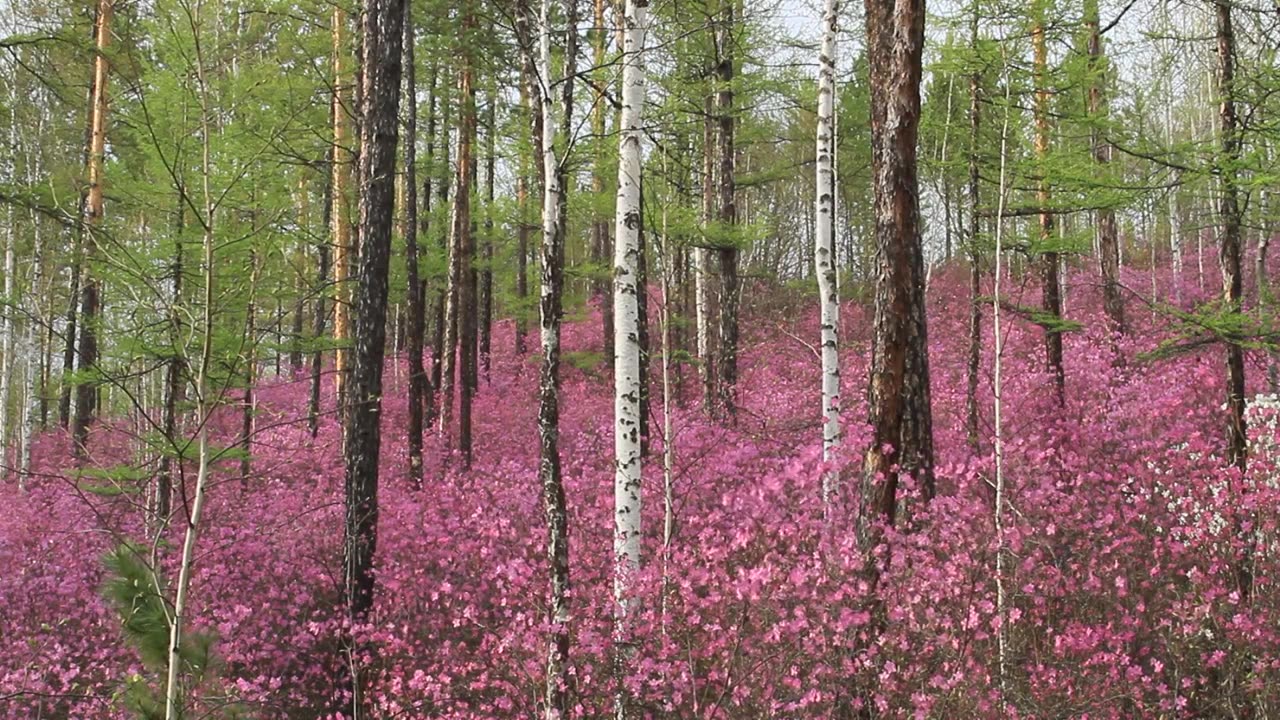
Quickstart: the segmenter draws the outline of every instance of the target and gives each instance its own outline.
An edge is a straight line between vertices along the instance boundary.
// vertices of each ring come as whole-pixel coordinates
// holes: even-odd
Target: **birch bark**
[[[820,297],[821,351],[821,395],[823,422],[823,460],[830,460],[834,449],[839,444],[841,432],[839,413],[840,373],[838,343],[839,312],[834,251],[836,206],[834,157],[836,149],[834,139],[835,52],[839,4],[838,0],[825,0],[822,41],[819,57],[817,131],[816,136],[816,202],[817,222],[815,246],[815,267]],[[838,491],[836,474],[828,473],[824,478],[822,493],[824,508]]]

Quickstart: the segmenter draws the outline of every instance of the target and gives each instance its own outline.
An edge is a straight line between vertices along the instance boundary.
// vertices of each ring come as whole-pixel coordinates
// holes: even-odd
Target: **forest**
[[[18,720],[805,719],[1280,719],[1280,311],[1269,244],[1280,232],[1280,6],[1272,0],[730,0],[0,0],[0,568],[0,717]]]

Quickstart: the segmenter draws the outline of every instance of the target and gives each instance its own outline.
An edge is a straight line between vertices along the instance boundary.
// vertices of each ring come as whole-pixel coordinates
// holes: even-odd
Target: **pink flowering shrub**
[[[984,310],[980,442],[970,446],[964,429],[968,295],[962,268],[936,270],[929,296],[938,496],[925,505],[908,482],[901,496],[906,515],[875,557],[863,556],[854,533],[862,449],[868,313],[850,304],[843,315],[846,445],[837,461],[821,462],[816,359],[802,341],[816,336],[816,309],[809,298],[777,296],[743,313],[753,321],[743,353],[740,418],[733,428],[706,419],[698,409],[696,370],[683,367],[685,396],[674,406],[673,537],[664,547],[660,384],[654,379],[652,454],[645,467],[646,566],[636,580],[639,596],[633,673],[624,679],[649,717],[826,718],[858,704],[865,688],[876,718],[1131,718],[1264,716],[1280,709],[1280,597],[1276,592],[1280,475],[1275,404],[1251,409],[1254,454],[1247,474],[1227,469],[1222,457],[1222,351],[1211,347],[1153,362],[1140,357],[1170,335],[1169,321],[1133,303],[1131,334],[1115,339],[1103,331],[1095,278],[1078,270],[1068,280],[1068,315],[1085,327],[1066,336],[1067,405],[1059,408],[1042,365],[1041,330],[1007,314],[1004,318],[1003,419],[1004,534],[997,539],[993,523],[993,360],[989,307]],[[475,464],[466,472],[428,436],[425,487],[414,491],[406,478],[404,365],[388,367],[376,605],[369,623],[357,629],[366,688],[380,718],[528,718],[538,708],[546,665],[546,540],[536,468],[536,359],[513,356],[510,324],[496,332],[494,369],[476,399]],[[218,682],[189,698],[206,712],[269,718],[315,718],[332,712],[340,690],[342,473],[339,429],[327,415],[315,440],[306,432],[306,380],[280,377],[263,385],[251,477],[242,483],[234,460],[217,466],[198,548],[190,623],[215,638]],[[68,466],[67,438],[54,431],[40,438],[27,492],[5,483],[0,533],[0,715],[5,717],[126,718],[120,692],[127,679],[147,672],[120,632],[121,618],[102,600],[103,554],[123,541],[148,539],[141,492],[104,493]],[[582,718],[612,713],[612,396],[607,374],[565,366],[561,446],[570,512],[572,580],[572,695]],[[103,424],[94,435],[95,465],[147,467],[125,427]],[[174,578],[183,514],[154,550],[162,580]],[[599,348],[595,319],[565,326],[567,351]],[[824,524],[818,489],[828,471],[844,480],[829,526]],[[212,425],[223,442],[235,437],[238,410],[229,406]],[[1263,391],[1266,357],[1253,354],[1250,393]],[[1036,289],[1013,283],[1010,301],[1030,305]],[[1205,296],[1190,279],[1182,287],[1185,303]],[[875,589],[868,584],[870,562],[882,571]],[[1150,287],[1149,277],[1132,275],[1132,287]]]

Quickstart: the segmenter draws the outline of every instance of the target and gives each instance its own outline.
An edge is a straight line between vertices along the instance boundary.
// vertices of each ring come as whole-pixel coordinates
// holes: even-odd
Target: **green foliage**
[[[122,542],[103,557],[106,578],[102,587],[102,596],[119,615],[124,641],[138,651],[145,672],[125,678],[119,698],[127,709],[141,720],[159,720],[165,716],[165,686],[170,650],[170,609],[167,599],[169,589],[146,559],[146,547],[134,542]],[[215,638],[212,634],[188,631],[183,634],[177,653],[181,666],[180,678],[187,691],[212,683],[216,675]],[[240,710],[229,705],[220,716],[224,718],[240,717]]]

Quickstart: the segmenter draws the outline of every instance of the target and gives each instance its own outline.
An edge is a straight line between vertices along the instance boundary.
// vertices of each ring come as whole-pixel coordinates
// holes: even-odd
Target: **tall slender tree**
[[[1103,52],[1098,0],[1084,0],[1084,23],[1088,38],[1088,111],[1090,119],[1092,154],[1100,173],[1106,173],[1112,158],[1112,146],[1105,136],[1104,124],[1109,114],[1108,102],[1105,96],[1106,68]],[[1115,211],[1108,206],[1096,211],[1095,216],[1099,261],[1103,284],[1104,309],[1114,332],[1125,332],[1124,304],[1120,292],[1118,275],[1119,267],[1118,234]]]
[[[1218,213],[1221,226],[1219,256],[1223,283],[1222,299],[1227,311],[1240,312],[1242,303],[1242,223],[1239,196],[1239,169],[1241,154],[1241,131],[1236,109],[1236,41],[1231,2],[1227,0],[1213,0],[1215,13],[1217,68],[1216,80],[1219,105],[1219,149],[1215,172],[1219,180]],[[1238,343],[1228,343],[1226,356],[1228,427],[1227,459],[1243,472],[1247,466],[1247,439],[1245,423],[1245,380],[1244,351]]]
[[[459,118],[455,184],[450,235],[449,271],[442,358],[440,428],[446,438],[453,437],[453,394],[456,386],[458,398],[457,430],[456,441],[464,463],[469,465],[471,458],[471,403],[475,385],[473,377],[476,348],[476,298],[471,199],[474,168],[473,148],[476,132],[476,115],[474,81],[474,70],[469,50],[463,49],[459,74]],[[464,38],[474,25],[473,10],[469,4],[463,11],[462,31]]]
[[[352,296],[349,279],[354,251],[352,240],[351,181],[355,156],[350,147],[352,100],[351,77],[345,68],[348,51],[346,36],[347,15],[341,2],[333,4],[332,17],[332,180],[332,209],[330,215],[332,244],[333,300],[333,335],[336,342],[334,376],[335,390],[340,414],[345,414],[349,351],[346,345],[351,339],[350,316]]]
[[[970,299],[969,318],[969,336],[966,384],[966,431],[968,444],[975,449],[979,446],[979,425],[978,390],[981,359],[982,328],[980,226],[980,162],[979,151],[982,98],[982,68],[979,54],[980,2],[973,0],[970,17],[970,50],[973,55],[969,78],[969,97],[970,145],[968,157],[968,186],[969,222],[967,242]]]
[[[736,179],[734,80],[736,68],[737,20],[737,6],[740,0],[721,0],[718,46],[720,55],[717,69],[718,159],[718,217],[724,232],[730,235],[737,222]],[[739,334],[738,306],[740,301],[739,252],[735,236],[722,239],[718,254],[721,278],[719,317],[720,348],[718,354],[718,401],[730,418],[735,414],[737,401],[736,390],[738,375],[737,361]]]
[[[642,449],[641,434],[641,324],[639,295],[645,291],[641,281],[641,193],[643,112],[646,99],[644,47],[646,43],[648,0],[627,0],[623,19],[622,96],[615,234],[613,301],[616,315],[614,328],[615,506],[614,552],[615,556],[615,641],[619,648],[619,667],[625,674],[619,677],[615,716],[620,720],[633,716],[624,678],[633,645],[629,630],[634,607],[632,581],[641,564]]]
[[[1060,273],[1060,253],[1052,247],[1056,240],[1054,233],[1054,215],[1050,207],[1050,185],[1047,159],[1050,145],[1050,95],[1046,33],[1046,7],[1048,0],[1035,0],[1031,8],[1034,85],[1034,116],[1038,214],[1041,257],[1042,308],[1048,319],[1045,329],[1045,349],[1047,366],[1052,376],[1059,405],[1065,402],[1065,377],[1063,365],[1063,341],[1060,323],[1062,304]]]
[[[415,55],[414,50],[415,31],[412,18],[412,2],[404,2],[403,57],[404,137],[403,141],[404,203],[402,210],[402,235],[405,245],[407,316],[407,358],[409,389],[408,416],[408,445],[409,467],[412,482],[421,483],[423,454],[423,418],[427,379],[424,366],[424,299],[420,280],[418,242],[419,227],[416,182],[416,151],[417,121]],[[435,75],[433,71],[428,111],[434,113]],[[423,197],[430,198],[429,185]]]
[[[354,625],[364,621],[373,605],[374,587],[373,563],[377,542],[379,465],[389,266],[393,227],[394,180],[396,145],[399,135],[398,110],[400,94],[404,8],[406,0],[366,0],[362,17],[363,44],[359,171],[359,271],[355,297],[355,340],[349,393],[351,400],[344,437],[345,489],[344,559],[344,596],[349,621]],[[363,717],[359,663],[360,654],[348,641],[352,720]]]
[[[840,440],[840,371],[838,341],[839,319],[839,299],[836,284],[835,221],[836,216],[835,137],[835,79],[836,47],[840,5],[838,0],[826,0],[823,13],[821,46],[819,53],[817,128],[816,137],[816,194],[815,273],[818,285],[820,310],[821,408],[823,419],[823,457],[828,461]],[[823,494],[824,507],[838,490],[834,485],[837,476],[830,473],[824,477]]]
[[[535,109],[531,116],[533,145],[542,192],[541,226],[542,232],[539,316],[542,359],[539,380],[539,481],[542,491],[547,537],[547,555],[550,577],[546,616],[550,627],[543,706],[545,720],[562,720],[571,716],[569,661],[570,637],[570,558],[568,518],[559,447],[561,333],[564,272],[564,243],[567,226],[566,164],[573,119],[572,111],[577,62],[578,0],[563,0],[564,42],[563,79],[553,83],[553,55],[555,8],[552,0],[541,0],[535,45],[529,0],[517,0],[517,34],[522,56],[527,95]],[[554,92],[560,90],[558,103]]]
[[[110,65],[107,53],[111,38],[111,23],[114,10],[114,0],[98,0],[95,30],[95,53],[92,91],[90,133],[87,160],[88,189],[82,221],[87,237],[80,284],[79,332],[77,366],[82,375],[76,385],[75,410],[72,427],[75,456],[81,461],[85,460],[90,425],[96,413],[98,382],[84,374],[96,372],[98,360],[98,334],[100,319],[99,281],[93,268],[99,233],[104,217],[103,168],[106,145],[106,118],[108,110],[107,89]]]

